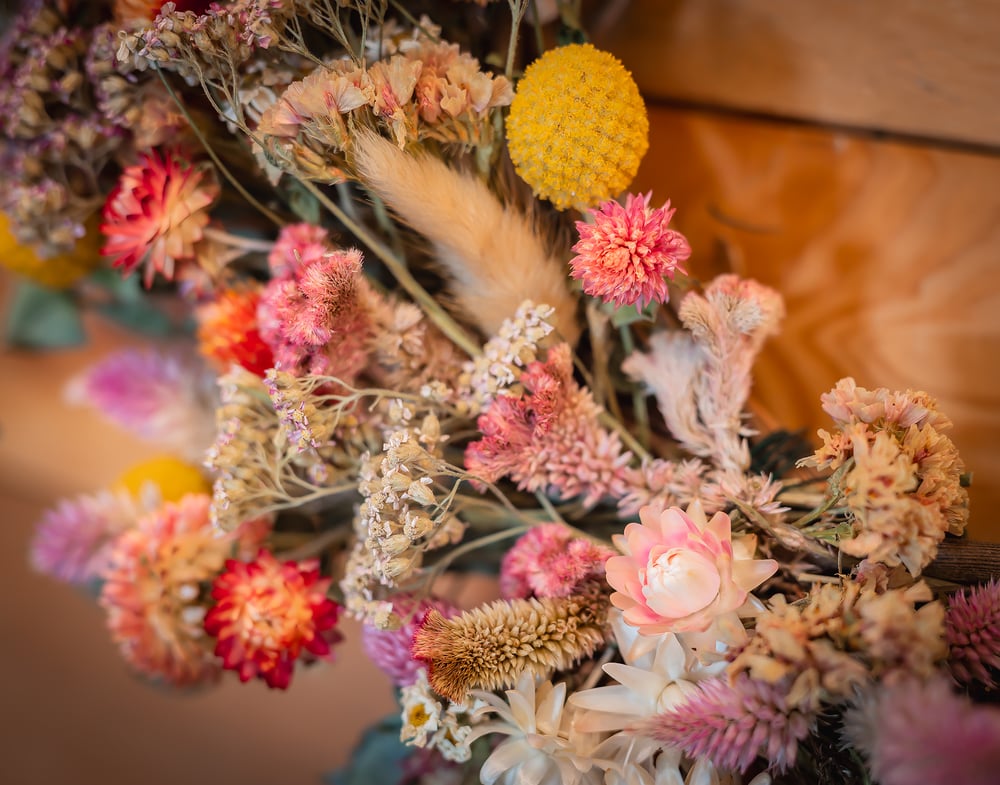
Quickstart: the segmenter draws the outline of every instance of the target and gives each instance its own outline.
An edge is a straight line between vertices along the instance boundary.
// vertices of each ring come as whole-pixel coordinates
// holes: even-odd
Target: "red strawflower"
[[[213,583],[211,595],[217,602],[205,616],[204,629],[218,639],[214,654],[222,658],[224,668],[237,671],[243,683],[254,677],[262,678],[270,688],[287,689],[295,662],[300,656],[322,658],[330,657],[332,645],[340,640],[340,634],[334,629],[338,618],[338,606],[325,595],[332,580],[320,577],[317,560],[280,562],[263,548],[254,562],[227,561],[225,571]]]
[[[668,225],[674,212],[669,203],[660,208],[649,209],[650,192],[642,196],[628,195],[625,206],[613,200],[603,203],[598,210],[590,210],[594,223],[580,222],[575,223],[581,239],[571,249],[579,255],[571,260],[572,277],[583,280],[583,292],[619,306],[635,305],[641,309],[647,302],[666,302],[669,295],[664,277],[673,278],[676,270],[685,271],[681,265],[690,256],[691,250],[686,238],[679,232],[669,229]]]
[[[113,257],[113,266],[123,268],[126,275],[142,264],[146,264],[144,282],[148,288],[157,270],[168,279],[173,279],[176,261],[194,258],[196,243],[202,239],[203,230],[209,219],[206,209],[217,199],[219,189],[209,169],[189,163],[174,151],[154,151],[141,155],[138,164],[125,168],[105,204],[101,229],[108,240],[101,250],[102,255]]]
[[[261,297],[261,290],[255,286],[219,291],[213,300],[197,308],[199,352],[214,363],[222,371],[226,371],[233,362],[262,377],[267,370],[275,365],[270,347],[262,339],[257,319],[257,307]]]

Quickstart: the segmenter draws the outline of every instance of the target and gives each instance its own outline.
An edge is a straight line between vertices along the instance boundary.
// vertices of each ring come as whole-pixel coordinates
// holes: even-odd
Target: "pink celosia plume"
[[[948,666],[959,683],[970,684],[977,681],[994,690],[997,685],[997,675],[1000,671],[1000,580],[994,579],[988,583],[957,592],[948,601],[945,623],[948,643],[950,648]]]
[[[363,300],[369,294],[361,274],[362,256],[358,250],[337,250],[325,245],[325,233],[304,225],[294,225],[283,230],[271,254],[270,263],[275,275],[265,288],[257,310],[260,334],[273,353],[277,367],[297,375],[308,373],[335,376],[349,383],[361,372],[368,360],[367,348],[371,335],[371,319]]]
[[[522,396],[497,396],[477,422],[483,438],[468,445],[465,456],[466,468],[473,474],[491,482],[508,475],[522,490],[549,490],[564,498],[582,497],[584,506],[592,506],[605,497],[622,498],[627,487],[624,479],[631,453],[623,449],[619,437],[598,424],[601,409],[594,401],[589,390],[580,387],[573,378],[571,351],[566,343],[550,348],[546,362],[531,362],[519,379],[526,390]]]
[[[878,687],[860,701],[858,707],[845,713],[845,737],[867,757],[873,777],[882,785],[957,785],[995,785],[1000,767],[1000,710],[996,706],[975,704],[965,696],[956,694],[945,677],[937,677],[925,683],[913,678]]]
[[[634,730],[653,737],[666,746],[680,749],[693,758],[707,757],[718,768],[745,771],[758,756],[763,757],[773,769],[783,771],[794,766],[797,756],[798,743],[809,734],[812,718],[796,710],[786,701],[787,685],[781,687],[741,675],[731,682],[725,679],[711,679],[700,682],[695,693],[682,704],[639,724]]]

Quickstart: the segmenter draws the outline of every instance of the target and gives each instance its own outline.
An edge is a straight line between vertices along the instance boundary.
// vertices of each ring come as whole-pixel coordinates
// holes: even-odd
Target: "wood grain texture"
[[[611,6],[625,9],[613,15],[595,41],[620,56],[648,97],[671,98],[803,119],[990,145],[1000,145],[1000,104],[997,100],[1000,77],[1000,4],[989,0],[836,0],[636,0]]]
[[[768,344],[757,366],[754,399],[786,427],[809,430],[830,426],[818,400],[840,378],[851,374],[862,386],[928,390],[956,424],[950,434],[973,473],[971,533],[982,539],[1000,539],[1000,371],[1000,159],[800,127],[695,112],[652,108],[651,148],[632,190],[653,190],[654,204],[670,198],[677,209],[674,224],[688,235],[693,248],[692,272],[703,279],[729,269],[774,287],[784,296],[788,310],[782,334]]]

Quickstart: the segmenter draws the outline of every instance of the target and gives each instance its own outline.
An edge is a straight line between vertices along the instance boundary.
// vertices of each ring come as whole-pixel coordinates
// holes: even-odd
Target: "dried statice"
[[[314,180],[335,181],[354,176],[351,163],[352,129],[360,125],[373,127],[403,148],[407,143],[429,140],[463,147],[493,145],[494,124],[488,121],[492,112],[510,103],[514,92],[507,78],[483,72],[478,61],[454,45],[417,32],[408,45],[381,51],[385,58],[366,63],[353,59],[330,59],[300,80],[292,83],[262,117],[258,128],[266,155],[274,161]]]
[[[747,672],[751,677],[773,683],[788,683],[789,702],[813,713],[821,702],[836,702],[850,697],[854,688],[864,685],[872,676],[890,682],[912,675],[927,676],[934,672],[948,651],[944,638],[944,607],[938,602],[930,602],[931,592],[924,583],[879,592],[872,584],[845,581],[841,584],[820,584],[802,601],[789,604],[781,594],[771,599],[770,608],[756,619],[755,633],[731,663],[732,673]]]
[[[852,534],[838,542],[844,552],[894,566],[903,563],[914,577],[933,560],[946,533],[961,534],[968,519],[968,494],[962,483],[964,465],[954,444],[941,432],[952,424],[925,392],[892,392],[883,387],[872,391],[857,386],[852,378],[844,378],[822,398],[824,410],[833,417],[839,428],[832,433],[822,430],[818,433],[824,444],[801,465],[841,470],[835,493],[843,494],[851,514]]]
[[[84,3],[68,2],[57,6],[40,2],[27,3],[4,36],[0,58],[0,163],[5,174],[5,187],[0,198],[0,209],[10,217],[12,232],[20,243],[33,246],[43,258],[69,252],[94,225],[87,225],[104,200],[106,174],[113,169],[115,155],[128,136],[101,112],[85,65],[93,31],[93,15],[85,13]],[[70,19],[84,20],[72,25]]]
[[[843,585],[821,584],[802,602],[790,603],[780,594],[771,599],[769,609],[758,617],[754,634],[733,660],[731,667],[733,673],[746,672],[751,678],[773,684],[788,684],[788,705],[809,714],[816,712],[821,701],[834,701],[849,698],[855,687],[864,684],[869,678],[868,668],[850,652],[849,616],[861,590],[859,584],[847,583]]]

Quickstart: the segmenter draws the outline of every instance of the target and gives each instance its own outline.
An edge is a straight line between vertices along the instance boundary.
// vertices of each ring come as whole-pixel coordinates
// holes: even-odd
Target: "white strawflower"
[[[479,778],[484,785],[595,785],[604,781],[600,769],[595,768],[590,757],[581,753],[577,737],[571,734],[571,717],[564,713],[567,688],[565,682],[554,686],[547,678],[536,683],[533,674],[525,673],[520,677],[515,688],[505,692],[507,700],[485,691],[473,691],[474,697],[486,703],[475,714],[480,715],[494,713],[499,718],[481,723],[470,735],[468,743],[489,733],[499,733],[509,737],[500,743],[482,766]]]

